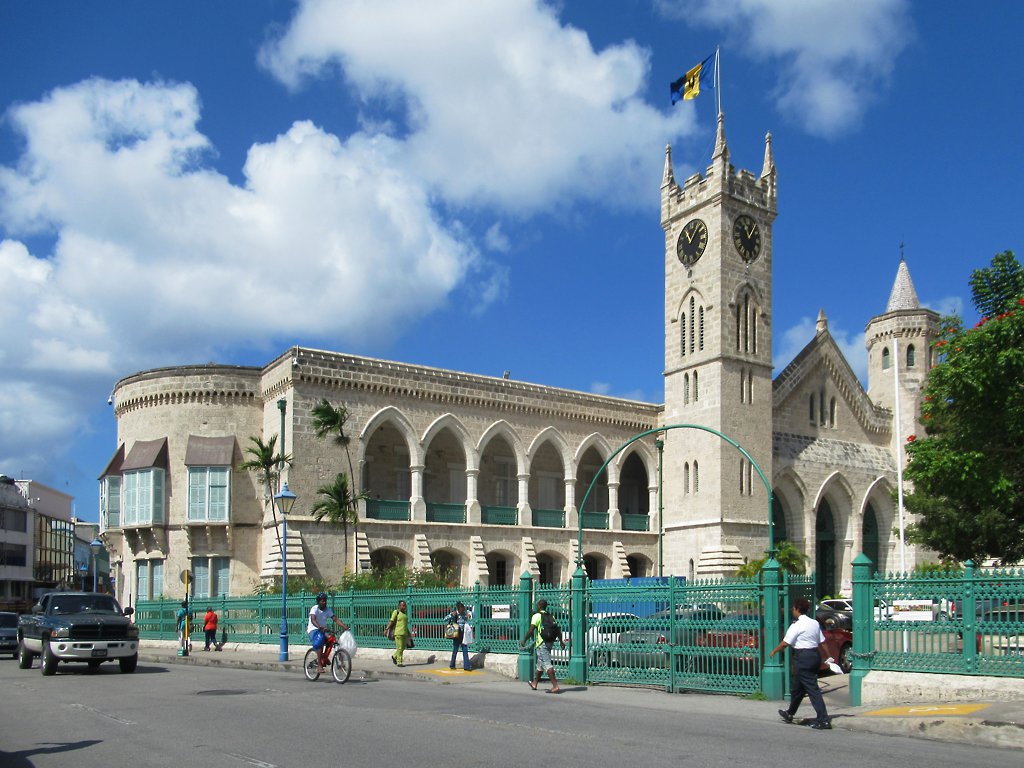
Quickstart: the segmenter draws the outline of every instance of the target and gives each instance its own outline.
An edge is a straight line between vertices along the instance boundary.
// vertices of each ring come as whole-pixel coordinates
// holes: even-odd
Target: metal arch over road
[[[733,446],[748,460],[757,472],[766,489],[768,500],[768,551],[769,559],[773,559],[775,554],[772,512],[773,508],[773,494],[770,482],[758,464],[741,445],[726,435],[710,427],[694,424],[674,424],[642,432],[629,439],[608,457],[595,475],[578,507],[578,537],[577,566],[583,568],[583,547],[582,542],[583,520],[582,512],[592,490],[610,462],[631,444],[647,436],[677,429],[691,429],[711,433]],[[659,570],[661,566],[660,544],[662,535],[662,498],[663,476],[661,464],[659,460],[658,484],[659,502]],[[659,458],[664,444],[658,440]]]

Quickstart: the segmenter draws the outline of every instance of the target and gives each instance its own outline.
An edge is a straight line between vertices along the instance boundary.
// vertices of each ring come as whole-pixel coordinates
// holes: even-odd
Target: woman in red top
[[[210,651],[212,645],[216,646],[216,635],[218,620],[218,616],[213,610],[211,606],[208,606],[204,618],[205,646],[204,650]]]

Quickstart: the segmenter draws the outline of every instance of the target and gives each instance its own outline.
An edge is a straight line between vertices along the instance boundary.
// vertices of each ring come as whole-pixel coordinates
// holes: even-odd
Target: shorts
[[[316,629],[309,632],[308,633],[312,647],[318,651],[323,647],[325,639],[325,635],[323,631],[319,629]]]
[[[544,674],[550,670],[554,670],[554,666],[551,659],[552,646],[545,643],[540,644],[542,645],[537,646],[536,651],[537,673]]]

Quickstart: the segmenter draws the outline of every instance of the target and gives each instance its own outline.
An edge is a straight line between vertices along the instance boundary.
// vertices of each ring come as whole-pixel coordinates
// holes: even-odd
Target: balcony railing
[[[483,524],[502,525],[509,525],[513,526],[518,524],[518,516],[516,507],[494,506],[483,505],[481,511],[481,519]]]
[[[564,510],[532,509],[532,525],[539,527],[544,527],[565,528],[565,514]]]
[[[648,515],[644,514],[622,514],[622,529],[626,531],[650,531],[650,519]]]
[[[408,501],[388,500],[372,499],[374,500],[367,500],[367,519],[401,521],[406,521],[410,520],[410,506]]]
[[[426,516],[427,522],[452,523],[466,523],[466,509],[464,504],[427,502],[426,509]]]
[[[609,527],[609,516],[607,512],[582,512],[582,527],[585,529],[598,529],[607,530]]]

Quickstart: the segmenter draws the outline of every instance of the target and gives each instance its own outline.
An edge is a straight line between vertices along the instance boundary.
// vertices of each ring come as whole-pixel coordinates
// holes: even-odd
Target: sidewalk
[[[1024,701],[919,701],[913,704],[884,706],[878,705],[854,707],[850,705],[848,677],[839,675],[820,679],[834,729],[911,737],[988,747],[1024,750]],[[353,663],[352,680],[389,679],[416,680],[438,684],[516,683],[516,657],[496,654],[486,658],[486,668],[466,672],[460,669],[448,670],[446,652],[411,650],[405,652],[405,666],[400,668],[391,663],[389,649],[361,648]],[[280,662],[278,647],[267,645],[229,644],[220,652],[202,650],[201,645],[186,657],[177,657],[177,644],[172,641],[144,641],[140,650],[140,663],[231,667],[267,671],[287,671],[302,675],[302,661],[308,646],[290,647],[289,661]],[[778,720],[777,710],[786,703],[735,699],[754,708],[767,719]],[[804,701],[799,713],[809,724],[814,717],[809,703]],[[668,696],[663,691],[632,688],[639,696]],[[686,694],[689,700],[703,694]]]

